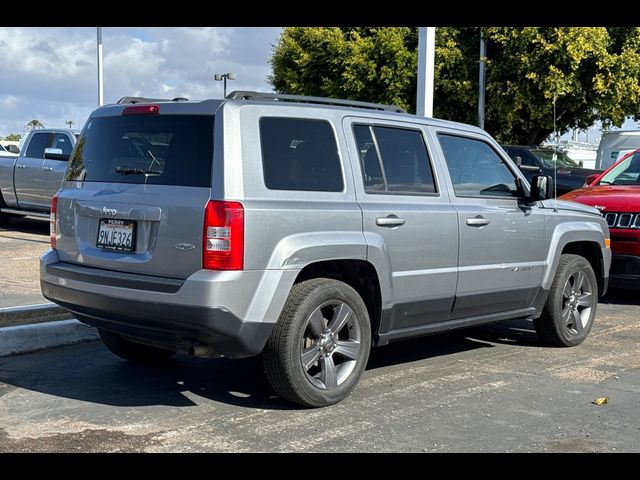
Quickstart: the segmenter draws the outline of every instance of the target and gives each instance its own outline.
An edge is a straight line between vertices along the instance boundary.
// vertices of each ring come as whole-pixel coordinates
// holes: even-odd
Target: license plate
[[[135,221],[112,219],[100,219],[96,246],[107,250],[127,252],[132,252],[135,247]]]

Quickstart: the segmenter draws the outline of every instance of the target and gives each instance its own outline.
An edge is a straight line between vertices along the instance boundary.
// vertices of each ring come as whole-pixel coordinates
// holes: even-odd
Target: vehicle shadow
[[[48,237],[50,234],[50,224],[45,220],[28,217],[21,217],[19,218],[11,218],[7,224],[0,226],[0,231],[3,237],[7,237],[10,232],[18,232],[37,235],[40,235]],[[23,237],[21,240],[25,240]]]
[[[271,389],[263,373],[262,363],[259,358],[233,360],[225,359],[200,359],[179,355],[164,363],[153,366],[131,364],[115,357],[100,343],[95,342],[22,355],[0,358],[0,381],[12,386],[54,396],[105,405],[122,407],[163,405],[178,407],[189,407],[209,401],[255,409],[299,409],[297,405],[282,400]],[[442,356],[447,356],[476,349],[493,347],[495,343],[509,343],[519,345],[533,345],[531,334],[523,330],[520,322],[508,322],[501,325],[473,329],[408,340],[372,350],[367,369],[372,370],[394,365],[400,365]],[[7,393],[7,389],[0,389],[0,400]]]
[[[622,289],[612,289],[610,288],[605,296],[600,299],[600,303],[606,304],[619,305],[640,305],[640,290]]]

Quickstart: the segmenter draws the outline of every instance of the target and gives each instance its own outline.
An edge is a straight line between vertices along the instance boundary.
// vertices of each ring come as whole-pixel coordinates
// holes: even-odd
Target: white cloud
[[[180,96],[195,99],[222,97],[222,82],[213,81],[214,73],[235,72],[238,80],[228,82],[228,90],[272,90],[265,80],[270,71],[267,60],[281,28],[264,27],[260,28],[103,28],[105,102],[110,103],[124,96],[176,97]],[[0,135],[21,131],[26,123],[32,119],[38,119],[48,126],[64,126],[64,121],[73,120],[79,129],[97,103],[96,29],[91,27],[20,28],[0,28]]]

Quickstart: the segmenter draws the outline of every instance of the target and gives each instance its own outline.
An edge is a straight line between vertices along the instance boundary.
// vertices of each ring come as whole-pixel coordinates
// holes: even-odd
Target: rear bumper
[[[222,272],[201,270],[182,280],[116,272],[60,262],[55,251],[49,249],[40,259],[40,279],[43,296],[71,311],[79,320],[90,325],[124,335],[140,342],[190,353],[196,351],[199,356],[225,355],[231,358],[254,356],[261,352],[278,318],[297,273],[295,270],[277,270]]]
[[[161,303],[152,303],[136,300],[118,298],[86,292],[41,281],[41,288],[44,297],[70,310],[78,320],[98,328],[114,332],[148,343],[191,354],[196,347],[204,347],[205,356],[223,355],[234,358],[258,355],[261,352],[275,324],[243,321],[227,310],[220,308],[199,307]]]
[[[614,254],[612,260],[610,275],[610,287],[615,288],[636,289],[640,289],[640,256],[630,255],[618,255]]]

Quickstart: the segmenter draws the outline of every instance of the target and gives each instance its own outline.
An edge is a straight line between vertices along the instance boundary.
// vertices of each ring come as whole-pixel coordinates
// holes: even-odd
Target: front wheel
[[[534,320],[534,327],[540,339],[549,344],[565,347],[578,345],[584,341],[591,330],[596,312],[598,297],[598,288],[595,274],[590,264],[584,257],[571,254],[563,254],[560,259],[555,277],[551,287],[545,307],[540,318]]]
[[[283,398],[308,407],[318,407],[330,405],[343,400],[355,388],[366,366],[371,344],[371,329],[367,309],[361,297],[352,287],[340,281],[324,278],[318,278],[305,281],[294,285],[280,316],[263,352],[263,360],[267,377],[274,390]]]

